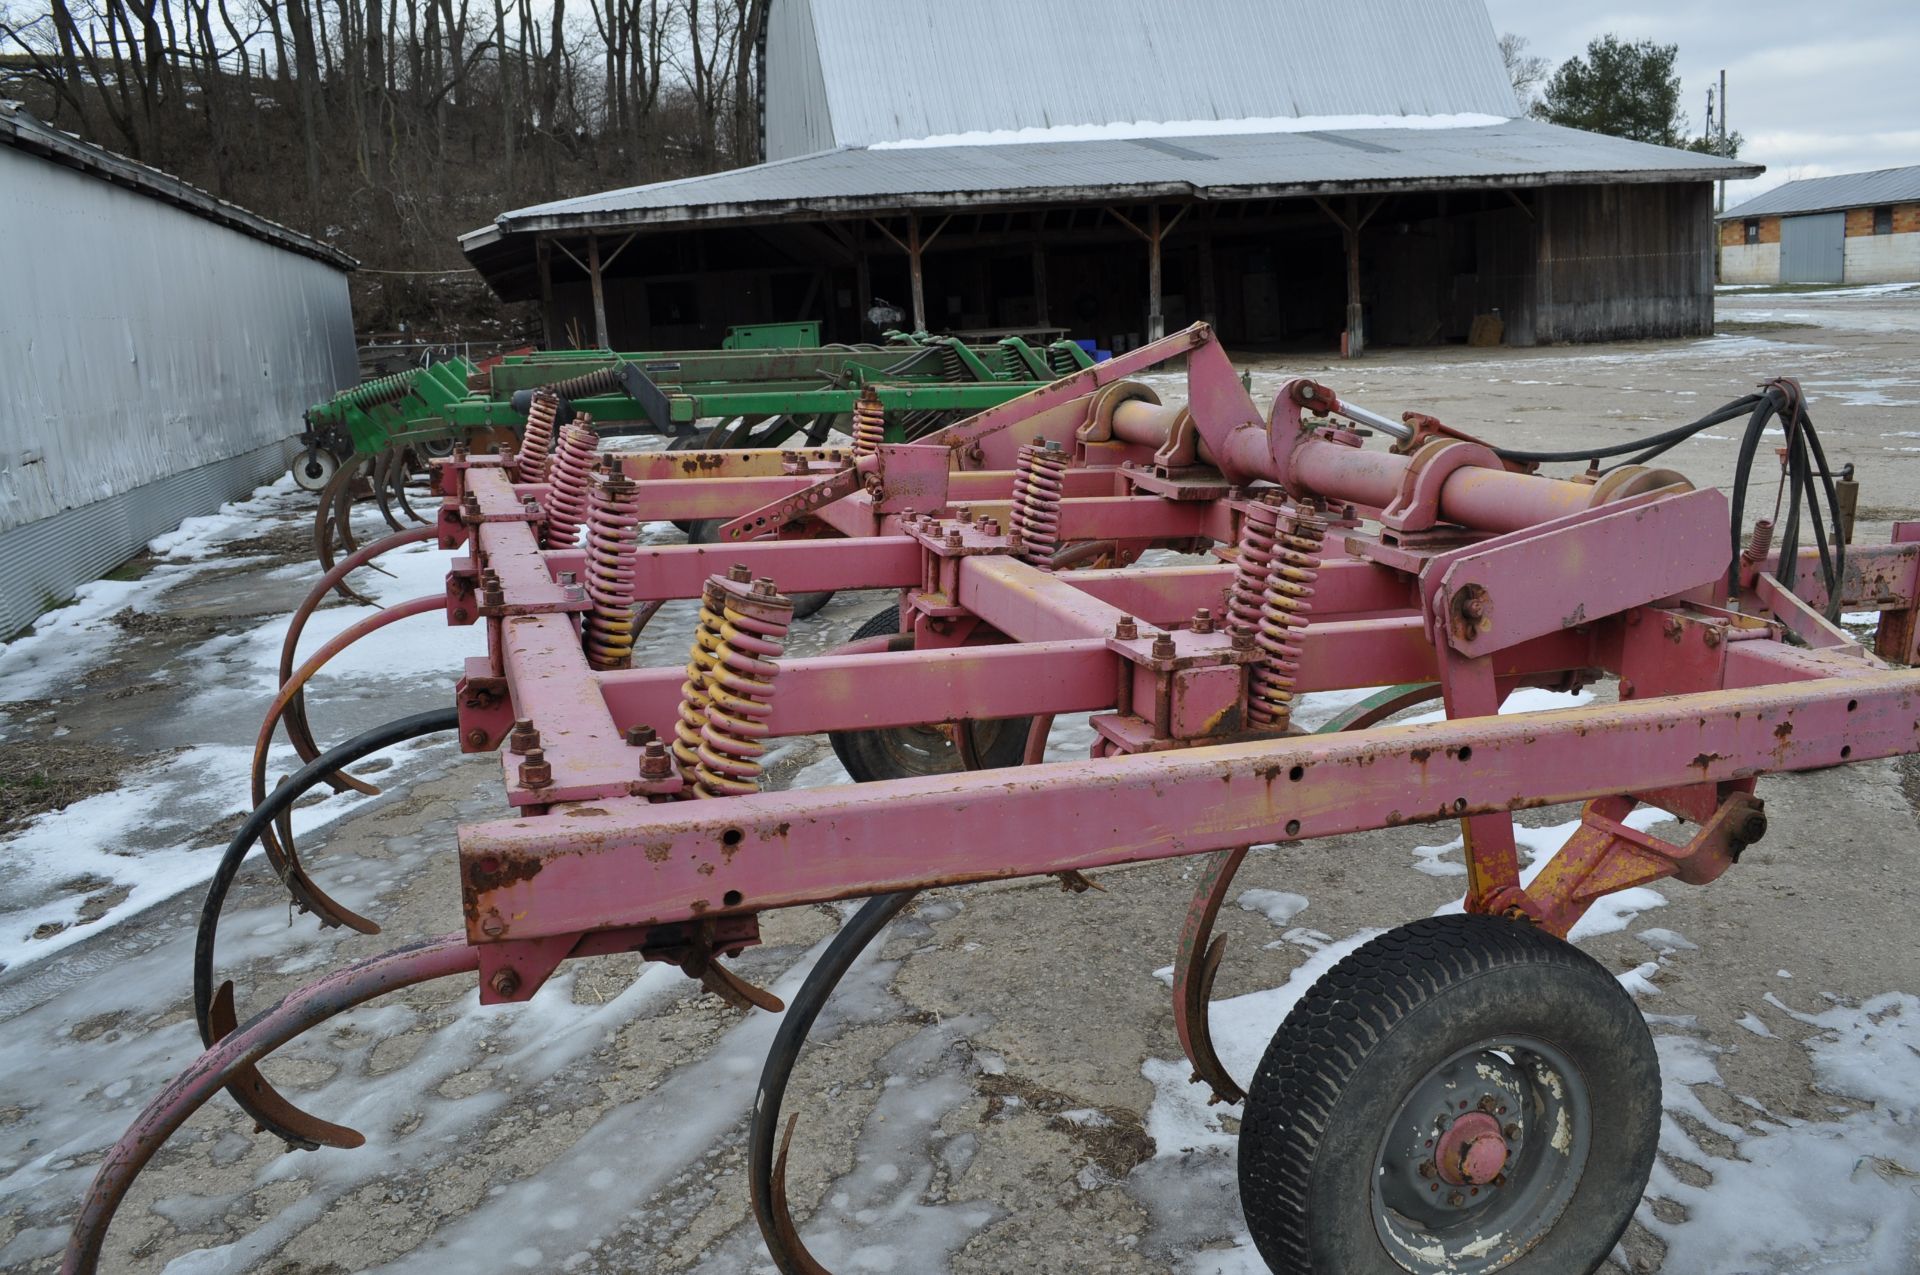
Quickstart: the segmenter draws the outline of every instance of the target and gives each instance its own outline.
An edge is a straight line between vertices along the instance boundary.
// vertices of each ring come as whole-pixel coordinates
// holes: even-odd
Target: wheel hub
[[[1461,1115],[1439,1139],[1434,1155],[1435,1168],[1442,1180],[1455,1185],[1485,1185],[1493,1183],[1500,1175],[1507,1161],[1508,1149],[1499,1124],[1492,1116],[1480,1110]]]

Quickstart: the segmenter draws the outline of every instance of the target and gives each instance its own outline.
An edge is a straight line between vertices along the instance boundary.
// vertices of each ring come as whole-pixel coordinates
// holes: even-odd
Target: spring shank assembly
[[[562,427],[550,474],[546,535],[549,546],[565,547],[574,545],[586,516],[589,486],[599,440],[586,418],[582,417]]]
[[[640,518],[638,488],[623,472],[593,481],[589,492],[587,589],[594,605],[583,621],[583,640],[592,666],[598,670],[628,667],[634,645],[635,623],[633,599]]]
[[[868,387],[856,402],[853,410],[854,424],[852,437],[855,454],[863,456],[872,455],[885,441],[885,412],[877,394],[872,387]]]
[[[1021,555],[1029,564],[1049,568],[1059,544],[1059,520],[1068,457],[1058,442],[1042,441],[1021,446],[1016,463],[1010,524],[1023,546]]]
[[[315,984],[236,1029],[226,1000],[206,1053],[104,1160],[65,1269],[92,1271],[111,1211],[166,1132],[225,1084],[251,1096],[265,1052],[393,980],[477,970],[486,1005],[532,998],[562,961],[623,951],[673,963],[735,1005],[778,1006],[720,964],[757,941],[760,912],[872,896],[852,932],[864,943],[916,891],[1023,876],[1075,878],[1108,865],[1211,853],[1177,951],[1175,1023],[1196,1070],[1221,1096],[1237,1095],[1205,1032],[1206,991],[1221,950],[1209,931],[1247,848],[1426,822],[1461,821],[1467,834],[1465,910],[1563,937],[1604,894],[1657,880],[1711,883],[1765,830],[1758,778],[1920,752],[1920,672],[1890,666],[1920,662],[1920,523],[1896,523],[1893,545],[1796,548],[1790,528],[1748,546],[1723,493],[1643,465],[1617,465],[1593,482],[1541,476],[1528,461],[1412,413],[1391,451],[1340,422],[1385,420],[1302,378],[1256,405],[1207,327],[1197,325],[905,443],[857,451],[625,453],[592,489],[593,432],[566,426],[545,488],[537,485],[534,422],[521,466],[466,453],[441,463],[438,544],[456,551],[444,601],[448,623],[484,625],[488,655],[469,660],[454,691],[460,742],[468,752],[501,749],[506,815],[457,829],[463,933],[420,956]],[[956,764],[854,786],[760,792],[767,743],[783,736],[858,735],[1027,718],[1037,724],[991,757],[971,729],[954,731]],[[860,589],[898,599],[898,628],[823,655],[787,657],[793,593]],[[756,1106],[749,1177],[768,1247],[785,1275],[818,1275],[782,1199],[778,1100]],[[682,598],[701,603],[685,667],[631,667],[633,609]],[[1512,811],[1584,801],[1573,838],[1522,884]],[[858,953],[854,943],[809,977],[760,1092],[777,1095],[819,1002]],[[1574,688],[1604,675],[1621,679],[1619,701],[1512,717],[1498,711],[1516,687]],[[1054,566],[1098,546],[1221,551],[1230,563],[1086,570]],[[714,575],[713,545],[639,545],[633,535],[642,507],[650,519],[724,520],[726,575]],[[1056,714],[1090,714],[1093,756],[1045,764],[1046,724]],[[1311,735],[1293,723],[1300,696],[1386,686]],[[1187,402],[1165,405],[1131,376],[1184,356]],[[1837,607],[1881,609],[1876,653],[1824,617]],[[1668,841],[1625,822],[1637,804],[1662,808],[1694,828]],[[1378,729],[1392,714],[1438,698],[1445,718]],[[1767,411],[1798,410],[1799,400],[1771,382],[1755,400]]]
[[[558,396],[543,389],[533,394],[519,449],[518,475],[523,482],[534,483],[545,481],[548,475],[549,459],[555,436],[555,423],[559,408]]]
[[[1312,606],[1313,583],[1318,576],[1327,524],[1315,515],[1290,509],[1280,512],[1273,525],[1255,643],[1262,657],[1252,670],[1248,715],[1250,723],[1263,729],[1284,730],[1290,724],[1296,678],[1304,650],[1303,635]]]
[[[719,637],[706,673],[704,721],[690,782],[697,798],[736,796],[757,792],[779,657],[792,619],[793,601],[777,592],[771,580],[762,577],[749,583],[715,577],[723,605]]]

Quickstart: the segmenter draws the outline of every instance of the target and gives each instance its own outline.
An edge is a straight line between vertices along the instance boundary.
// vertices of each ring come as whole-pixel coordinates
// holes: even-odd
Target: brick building
[[[1789,182],[1719,215],[1722,283],[1867,283],[1920,281],[1920,165]]]

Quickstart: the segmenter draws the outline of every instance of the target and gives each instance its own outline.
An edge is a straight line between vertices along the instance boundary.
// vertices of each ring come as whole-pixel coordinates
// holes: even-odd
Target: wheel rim
[[[309,448],[296,458],[290,470],[297,485],[305,490],[317,492],[325,488],[338,467],[338,462],[331,453],[319,448]]]
[[[893,773],[903,777],[940,774],[960,770],[963,764],[950,731],[963,728],[956,724],[942,725],[916,725],[878,730],[874,733]],[[985,719],[971,723],[976,754],[984,755],[992,751],[1006,725],[1006,719]]]
[[[1373,1178],[1372,1214],[1379,1241],[1398,1266],[1417,1275],[1498,1271],[1535,1247],[1561,1217],[1579,1182],[1591,1151],[1593,1123],[1588,1088],[1578,1068],[1555,1046],[1532,1037],[1512,1036],[1483,1041],[1460,1051],[1428,1072],[1408,1093],[1380,1142]]]

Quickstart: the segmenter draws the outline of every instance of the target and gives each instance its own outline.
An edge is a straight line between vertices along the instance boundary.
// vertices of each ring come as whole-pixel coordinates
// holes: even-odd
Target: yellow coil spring
[[[703,588],[701,603],[681,691],[681,699],[671,747],[678,770],[689,788],[696,782],[702,731],[705,727],[709,702],[708,676],[717,658],[725,621],[725,586],[718,577],[710,578]]]
[[[763,578],[746,587],[730,580],[724,595],[721,630],[707,674],[705,717],[689,787],[702,799],[757,792],[777,665],[792,618],[792,601],[776,592],[771,581]]]
[[[519,451],[519,479],[523,482],[540,482],[546,480],[558,408],[558,398],[549,392],[542,390],[534,392]]]
[[[1319,573],[1327,527],[1323,520],[1313,515],[1290,510],[1277,518],[1274,552],[1270,562],[1256,642],[1262,658],[1253,668],[1248,717],[1256,727],[1279,730],[1289,726],[1297,673],[1303,649],[1302,640],[1312,607],[1313,585]]]
[[[577,543],[580,528],[585,520],[592,469],[596,459],[599,437],[590,426],[590,418],[583,415],[561,429],[558,446],[548,478],[550,485],[546,503],[546,542],[549,547],[559,548],[570,547]]]
[[[1275,541],[1277,510],[1270,504],[1256,503],[1247,507],[1241,528],[1233,583],[1227,602],[1227,625],[1251,634],[1258,631]]]
[[[853,448],[856,455],[872,455],[885,440],[885,418],[884,409],[873,389],[867,388],[856,402],[854,409]]]
[[[1058,547],[1060,511],[1064,489],[1064,473],[1067,467],[1066,453],[1056,441],[1036,442],[1021,447],[1017,455],[1009,529],[1022,537],[1022,557],[1032,565],[1049,567]]]
[[[617,473],[591,486],[588,507],[587,587],[594,606],[583,620],[584,642],[591,666],[599,670],[629,667],[635,638],[633,601],[640,513],[639,487],[622,473]]]

